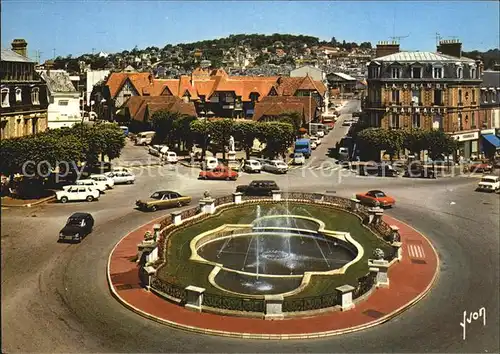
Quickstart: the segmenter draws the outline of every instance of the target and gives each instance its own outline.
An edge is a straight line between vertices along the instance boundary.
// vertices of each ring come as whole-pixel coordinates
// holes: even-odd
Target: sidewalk
[[[384,216],[385,221],[399,227],[403,246],[403,260],[393,265],[389,270],[390,288],[378,288],[366,300],[361,302],[353,309],[344,312],[340,311],[331,312],[313,317],[303,317],[272,321],[258,319],[224,316],[207,313],[193,312],[159,297],[141,287],[136,264],[129,260],[137,254],[137,245],[143,238],[144,232],[151,229],[154,222],[143,226],[124,237],[115,247],[111,253],[108,262],[107,276],[111,292],[124,306],[145,317],[176,328],[201,333],[232,337],[262,339],[289,339],[316,338],[346,333],[364,329],[386,322],[423,298],[430,289],[436,278],[439,267],[437,253],[427,239],[421,234],[406,224],[388,216]]]
[[[47,197],[38,199],[16,199],[9,197],[2,197],[1,199],[1,203],[2,207],[10,208],[11,207],[30,207],[44,203],[54,200],[55,200],[56,196],[52,195]]]

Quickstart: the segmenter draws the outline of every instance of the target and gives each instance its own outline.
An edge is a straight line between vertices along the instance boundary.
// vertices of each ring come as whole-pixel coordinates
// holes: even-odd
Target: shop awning
[[[500,140],[496,135],[492,134],[486,134],[488,135],[483,135],[482,137],[491,144],[495,147],[497,148],[495,149],[500,149]]]

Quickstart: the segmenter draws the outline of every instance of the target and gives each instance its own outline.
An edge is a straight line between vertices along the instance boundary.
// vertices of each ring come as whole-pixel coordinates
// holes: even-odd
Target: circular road
[[[145,168],[138,176],[136,184],[129,186],[117,186],[95,203],[48,204],[29,208],[2,208],[1,255],[2,279],[2,352],[16,352],[389,352],[499,352],[499,195],[473,192],[478,179],[460,177],[425,180],[397,178],[358,177],[341,171],[292,170],[286,175],[278,176],[263,174],[256,176],[244,174],[236,182],[216,181],[197,181],[194,171],[180,166],[177,170],[161,167],[153,173]],[[145,213],[134,209],[134,201],[160,189],[171,189],[192,196],[195,204],[207,188],[215,196],[230,194],[238,184],[245,184],[254,179],[274,179],[283,191],[334,192],[340,196],[351,197],[354,193],[374,189],[381,189],[396,198],[397,204],[388,214],[408,223],[426,235],[437,249],[441,263],[439,275],[433,289],[424,299],[391,321],[364,331],[316,340],[285,341],[245,340],[194,334],[171,328],[146,319],[128,310],[111,296],[106,279],[106,263],[110,251],[123,235],[147,222],[170,212]],[[56,243],[58,232],[69,215],[77,210],[91,212],[96,220],[96,228],[82,243],[72,245]],[[486,311],[486,326],[479,320],[467,323],[465,341],[461,324],[465,315],[484,307]]]

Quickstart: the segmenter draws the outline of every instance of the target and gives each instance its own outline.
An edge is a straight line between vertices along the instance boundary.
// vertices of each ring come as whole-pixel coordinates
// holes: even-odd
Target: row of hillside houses
[[[149,73],[111,73],[103,85],[94,90],[94,101],[103,103],[100,108],[102,116],[111,119],[130,121],[149,122],[153,113],[159,109],[165,109],[204,118],[239,118],[259,120],[290,112],[297,112],[302,117],[304,124],[318,120],[324,107],[328,104],[328,89],[322,80],[315,80],[308,74],[301,77],[273,77],[229,76],[223,69],[209,70],[198,68],[189,75],[183,75],[178,79],[156,79]]]
[[[80,102],[80,95],[75,85],[68,73],[62,70],[35,70],[36,63],[27,57],[27,43],[22,39],[15,39],[12,43],[12,49],[1,49],[1,55],[0,74],[1,86],[0,90],[1,94],[1,139],[10,138],[34,134],[45,131],[47,128],[52,129],[69,126],[82,121]]]

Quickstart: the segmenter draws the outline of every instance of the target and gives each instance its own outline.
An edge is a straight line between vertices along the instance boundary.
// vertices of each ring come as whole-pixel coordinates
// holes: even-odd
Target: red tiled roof
[[[151,86],[154,81],[152,75],[147,72],[142,73],[111,73],[106,82],[110,92],[111,98],[115,98],[118,93],[123,86],[127,79],[131,82],[132,86],[135,88],[139,95],[143,95],[143,89],[147,87],[147,86]]]
[[[144,97],[138,96],[132,96],[125,102],[124,107],[128,108],[131,119],[139,121],[145,121],[143,120],[155,112],[162,109],[177,112],[188,115],[196,116],[196,112],[193,102],[186,103],[179,98],[174,96],[148,96]]]
[[[317,108],[317,104],[315,100],[308,97],[282,96],[275,96],[273,97],[269,96],[262,99],[262,101],[256,103],[254,113],[253,120],[257,121],[267,116],[276,116],[288,112],[298,112],[303,117],[304,123],[308,123],[313,118]]]

